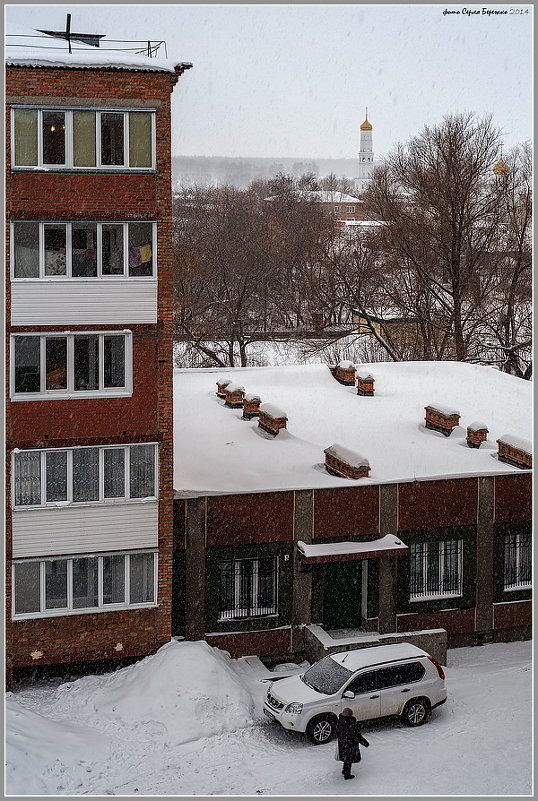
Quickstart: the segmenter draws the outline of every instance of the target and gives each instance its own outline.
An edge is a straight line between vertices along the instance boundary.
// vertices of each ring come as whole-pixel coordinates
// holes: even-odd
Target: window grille
[[[448,540],[436,542],[411,544],[410,549],[410,596],[412,600],[436,597],[459,596],[462,592],[462,540]]]
[[[506,534],[505,539],[504,582],[504,590],[524,588],[532,585],[532,546],[530,533],[522,534]]]
[[[230,560],[221,563],[220,574],[220,620],[256,617],[268,615],[276,613],[277,581],[277,557],[262,557],[253,559]]]

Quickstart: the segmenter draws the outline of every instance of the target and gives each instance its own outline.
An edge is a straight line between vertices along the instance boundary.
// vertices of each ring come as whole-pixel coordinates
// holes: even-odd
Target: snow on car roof
[[[412,644],[403,642],[405,643],[396,643],[339,652],[330,654],[330,657],[336,662],[351,671],[388,661],[404,659],[428,655],[425,651]]]
[[[385,362],[360,366],[376,375],[375,396],[358,396],[356,388],[338,383],[324,364],[277,367],[175,369],[174,374],[174,487],[177,497],[193,497],[199,495],[335,487],[482,475],[518,473],[519,469],[498,460],[496,440],[508,430],[518,437],[529,440],[532,435],[532,383],[490,368],[456,362]],[[241,409],[232,410],[215,394],[215,376],[241,382],[248,392],[254,390],[268,403],[286,410],[287,428],[273,438],[258,427],[258,419],[244,420]],[[369,476],[356,480],[329,475],[324,466],[324,450],[336,442],[367,457],[371,467]],[[443,400],[447,407],[460,409],[461,421],[449,437],[425,427],[425,407],[432,397]],[[488,425],[488,439],[478,448],[466,447],[467,421],[482,420]]]

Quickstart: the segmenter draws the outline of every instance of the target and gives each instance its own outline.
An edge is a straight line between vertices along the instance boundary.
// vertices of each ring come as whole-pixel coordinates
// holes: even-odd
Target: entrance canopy
[[[297,542],[298,555],[304,563],[311,564],[353,561],[363,559],[407,555],[410,549],[396,535],[388,534],[379,539],[365,542],[353,542],[349,541],[318,544],[307,544],[302,541]]]

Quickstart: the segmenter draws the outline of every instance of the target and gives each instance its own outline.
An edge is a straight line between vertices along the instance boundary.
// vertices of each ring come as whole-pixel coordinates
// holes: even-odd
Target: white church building
[[[358,175],[354,179],[354,188],[357,193],[361,193],[365,191],[369,185],[374,167],[378,166],[378,163],[374,161],[374,157],[372,139],[372,126],[367,117],[367,107],[366,110],[366,119],[360,127],[360,143],[359,156]]]

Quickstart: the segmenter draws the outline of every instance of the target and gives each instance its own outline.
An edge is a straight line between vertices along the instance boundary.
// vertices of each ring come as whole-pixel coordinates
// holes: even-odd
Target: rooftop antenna
[[[66,25],[66,30],[65,35],[68,43],[69,49],[69,53],[71,54],[72,53],[71,44],[71,14],[69,13],[67,14]]]

